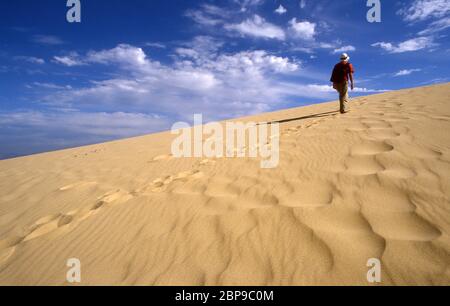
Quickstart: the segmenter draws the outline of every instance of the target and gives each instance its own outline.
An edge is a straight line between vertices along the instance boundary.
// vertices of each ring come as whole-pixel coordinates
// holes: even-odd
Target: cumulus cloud
[[[389,42],[378,42],[371,45],[374,47],[379,47],[385,50],[390,53],[400,53],[416,51],[433,47],[436,45],[432,37],[417,37],[419,38],[414,38],[400,43],[396,45]]]
[[[297,83],[284,80],[283,76],[301,72],[301,63],[260,50],[231,53],[218,52],[221,42],[207,37],[197,37],[193,42],[184,44],[183,52],[174,54],[174,62],[170,64],[161,64],[148,57],[142,49],[129,45],[119,45],[111,49],[92,51],[82,55],[77,55],[77,60],[86,65],[103,65],[117,69],[114,77],[100,81],[93,81],[86,87],[73,87],[50,83],[31,83],[32,88],[44,90],[38,101],[41,105],[39,111],[0,112],[0,129],[5,134],[17,135],[8,142],[16,143],[15,152],[20,152],[20,135],[26,135],[23,154],[27,154],[38,151],[44,138],[47,145],[44,150],[67,147],[137,135],[168,129],[173,122],[181,120],[191,122],[193,113],[203,113],[205,120],[219,120],[238,117],[271,110],[290,101],[295,97],[304,97],[327,98],[329,94],[309,88]],[[8,156],[8,148],[3,145],[0,155]],[[48,139],[55,140],[54,144],[48,144]],[[35,139],[37,144],[31,144]]]
[[[301,63],[260,50],[229,53],[218,52],[220,42],[207,37],[199,37],[194,40],[204,43],[190,43],[176,50],[173,65],[162,64],[152,60],[139,48],[129,45],[120,45],[110,50],[92,51],[85,55],[86,63],[115,66],[121,70],[121,77],[92,82],[91,86],[58,91],[43,98],[43,102],[54,107],[92,109],[109,112],[126,107],[127,112],[163,114],[173,120],[191,121],[193,113],[202,113],[206,120],[220,120],[269,111],[292,102],[299,97],[321,99],[333,98],[334,92],[327,87],[310,86],[289,80],[286,76],[294,77],[303,74]],[[380,92],[358,87],[355,92],[368,93]],[[310,72],[303,75],[310,76]]]
[[[356,48],[355,47],[351,45],[346,45],[348,46],[344,46],[334,50],[333,53],[339,53],[348,52],[352,52],[356,51]]]
[[[297,18],[293,18],[289,23],[290,25],[290,29],[294,32],[295,36],[306,40],[310,40],[313,39],[316,34],[316,24],[307,21],[303,21],[297,22]]]
[[[450,0],[415,0],[412,4],[408,5],[408,7],[400,9],[397,13],[400,15],[402,15],[405,21],[410,22],[422,21],[431,18],[440,18],[445,16],[450,13]]]
[[[274,12],[280,15],[282,15],[286,13],[287,13],[287,9],[285,8],[280,4],[280,5]]]
[[[88,108],[93,105],[103,111],[110,111],[123,107],[124,103],[129,110],[134,112],[157,111],[167,114],[173,119],[191,115],[179,111],[189,105],[189,111],[206,113],[212,119],[221,119],[265,111],[285,100],[289,93],[284,93],[280,90],[279,77],[300,71],[301,63],[263,51],[245,51],[229,54],[217,52],[222,43],[208,37],[197,37],[193,42],[177,49],[173,65],[163,65],[148,58],[142,49],[129,45],[121,45],[108,50],[92,51],[81,57],[83,64],[117,66],[121,71],[121,77],[102,81],[92,82],[89,87],[61,91],[44,97],[43,102],[52,106],[79,107]],[[297,95],[306,94],[299,91]]]
[[[106,66],[114,70],[114,75],[103,75],[102,80],[92,80],[86,85],[79,87],[43,82],[30,83],[32,90],[41,93],[35,102],[40,104],[39,111],[0,112],[0,131],[3,131],[2,137],[8,135],[16,135],[15,139],[11,138],[7,141],[20,147],[17,135],[26,135],[23,147],[38,151],[44,139],[51,139],[56,142],[50,146],[46,145],[45,150],[92,143],[169,129],[172,123],[179,120],[191,122],[193,113],[203,113],[205,120],[220,120],[264,112],[289,105],[300,98],[329,99],[335,97],[335,92],[324,86],[303,84],[295,78],[302,77],[311,79],[312,73],[303,71],[301,62],[262,50],[255,50],[226,53],[222,50],[223,42],[208,36],[198,36],[189,42],[183,43],[172,54],[173,63],[163,63],[154,60],[141,48],[127,44],[120,44],[110,49],[93,50],[83,54],[72,52],[65,56],[56,57],[55,61],[65,66],[90,65],[94,67]],[[367,93],[378,92],[358,87],[357,92]],[[6,155],[8,150],[4,145],[0,154]],[[29,144],[36,140],[35,146]]]
[[[240,23],[236,24],[229,24],[225,25],[225,29],[230,31],[234,31],[239,33],[243,36],[248,36],[260,38],[270,39],[285,40],[285,33],[283,29],[275,25],[268,22],[263,18],[258,15],[254,15],[253,18],[250,18]]]
[[[81,57],[78,53],[72,51],[69,55],[63,56],[54,56],[54,62],[70,67],[90,64],[94,63],[101,64],[105,64],[109,63],[124,66],[141,67],[149,62],[146,61],[146,55],[143,50],[140,48],[125,44],[121,44],[112,49],[97,51],[90,51],[85,57]]]
[[[404,69],[406,70],[401,70],[394,74],[395,77],[396,75],[396,77],[409,75],[415,72],[419,72],[422,70],[420,69]]]
[[[89,52],[87,55],[86,61],[90,63],[109,64],[117,64],[130,66],[135,67],[140,67],[148,63],[145,52],[140,48],[136,47],[126,44],[121,44],[116,47],[108,50],[94,51]]]

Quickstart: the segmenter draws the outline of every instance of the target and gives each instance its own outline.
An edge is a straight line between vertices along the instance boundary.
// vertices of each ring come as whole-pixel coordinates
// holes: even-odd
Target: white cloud
[[[204,12],[196,10],[188,10],[185,15],[189,17],[199,24],[209,26],[214,26],[219,24],[222,23],[222,20],[217,18],[212,18],[212,17],[205,14]]]
[[[117,112],[111,113],[100,112],[96,113],[66,112],[22,111],[24,112],[0,113],[0,125],[3,126],[12,124],[42,129],[47,129],[64,130],[76,133],[85,134],[90,134],[100,136],[115,136],[126,137],[140,134],[151,131],[168,123],[168,120],[157,115],[150,114]]]
[[[301,0],[299,6],[300,4],[300,8],[302,9],[306,7],[306,0]]]
[[[261,5],[266,1],[264,0],[235,0],[233,1],[241,6],[241,10],[242,12],[246,12],[247,11],[249,7],[255,7]]]
[[[399,43],[397,46],[391,43],[383,42],[378,42],[371,45],[374,47],[379,47],[385,50],[390,53],[399,53],[410,52],[430,48],[436,45],[432,37],[420,37],[412,39]]]
[[[84,65],[84,63],[76,56],[78,55],[71,54],[73,55],[63,56],[54,56],[54,58],[53,58],[55,63],[61,64],[69,67],[80,66]]]
[[[89,64],[102,64],[121,68],[121,77],[94,83],[88,87],[62,91],[46,96],[41,100],[52,107],[75,107],[100,109],[109,112],[121,108],[126,103],[128,111],[139,112],[150,111],[170,114],[171,119],[189,115],[182,111],[189,105],[189,112],[201,112],[213,119],[235,117],[269,110],[278,103],[282,103],[291,92],[285,92],[280,89],[279,76],[300,71],[300,63],[262,51],[247,51],[230,54],[218,54],[217,49],[221,43],[206,37],[197,37],[192,43],[176,50],[173,66],[163,65],[148,58],[144,52],[139,48],[128,45],[120,45],[113,49],[87,53],[82,62]],[[308,94],[300,91],[293,94],[298,95]]]
[[[162,49],[166,49],[166,45],[162,43],[156,42],[148,42],[144,44],[146,45],[145,46],[149,47]]]
[[[17,57],[13,57],[17,60],[19,60],[34,64],[36,64],[40,65],[45,64],[45,60],[44,59],[31,56],[15,56]]]
[[[282,28],[279,27],[268,22],[263,18],[257,15],[254,15],[253,18],[248,19],[238,24],[229,24],[225,25],[225,29],[231,31],[235,31],[239,33],[244,36],[249,36],[261,38],[270,39],[285,40],[285,33]]]
[[[125,44],[121,44],[116,47],[112,49],[99,51],[92,51],[87,54],[87,62],[104,64],[108,63],[112,63],[124,65],[128,65],[132,66],[139,67],[148,63],[146,59],[146,55],[144,51],[140,48],[134,47],[130,45]]]
[[[286,14],[287,13],[287,9],[285,8],[280,4],[280,5],[274,12],[280,15]]]
[[[173,56],[173,64],[163,64],[153,60],[140,48],[123,44],[107,50],[92,51],[82,55],[75,53],[69,54],[85,65],[105,65],[116,70],[113,77],[99,81],[92,81],[87,85],[76,87],[51,83],[31,83],[32,88],[37,91],[41,88],[41,97],[35,100],[40,103],[39,111],[0,112],[0,135],[6,144],[15,143],[9,149],[3,146],[0,155],[7,156],[8,152],[29,154],[31,149],[37,151],[93,143],[169,129],[174,122],[179,120],[191,122],[193,113],[203,113],[205,120],[220,120],[239,117],[268,111],[288,105],[299,98],[332,99],[337,94],[327,86],[303,84],[290,78],[303,77],[313,79],[323,79],[324,75],[311,77],[315,72],[301,70],[301,63],[288,58],[275,55],[263,50],[226,53],[220,52],[221,42],[209,37],[201,36],[188,43],[183,44]],[[363,88],[356,88],[357,92],[370,93],[375,91]],[[27,135],[22,140],[16,135]]]
[[[293,18],[289,23],[291,28],[297,37],[307,40],[309,40],[313,39],[316,34],[316,25],[317,24],[306,21],[301,22],[297,22],[297,18]]]
[[[346,45],[348,46],[344,46],[334,50],[333,53],[339,53],[348,52],[352,52],[356,51],[356,48],[355,47],[351,45]]]
[[[50,35],[34,35],[32,39],[33,42],[45,45],[59,45],[64,44],[64,41],[58,37]]]
[[[450,13],[450,0],[415,0],[408,8],[404,8],[398,11],[398,14],[402,15],[405,21],[411,22],[422,21],[431,18],[440,18],[445,16]]]
[[[235,0],[235,2],[239,3],[243,6],[257,6],[263,4],[265,0]]]
[[[396,76],[396,77],[409,75],[415,72],[419,72],[422,70],[420,69],[404,69],[406,70],[401,70],[393,75]]]
[[[81,57],[78,53],[72,51],[69,55],[63,56],[55,56],[54,59],[55,62],[69,67],[85,65],[93,63],[102,64],[110,63],[117,64],[121,66],[143,67],[147,64],[146,55],[142,49],[125,44],[121,44],[112,49],[97,51],[90,51],[85,57]]]
[[[203,4],[199,9],[195,9],[188,10],[185,14],[185,16],[190,18],[200,25],[209,26],[215,26],[224,23],[224,19],[229,18],[229,12],[225,9],[214,5],[208,4]]]
[[[183,57],[195,57],[199,62],[202,58],[207,60],[212,56],[216,55],[219,49],[224,45],[223,41],[213,38],[209,36],[196,36],[191,42],[185,43],[180,47],[175,49],[177,54]]]
[[[30,87],[34,87],[32,86],[39,87],[49,89],[56,89],[60,90],[67,89],[71,89],[73,88],[69,85],[64,85],[66,86],[59,85],[52,83],[51,83],[33,82],[31,86],[30,84]]]
[[[444,30],[450,27],[450,17],[445,17],[447,18],[440,19],[429,24],[427,28],[424,30],[418,33],[420,35],[430,35]]]
[[[427,35],[431,35],[442,31],[450,27],[450,0],[415,0],[410,6],[401,9],[396,13],[403,16],[404,21],[411,23],[416,23],[428,20],[435,20],[429,24],[428,24],[426,28],[417,34],[422,36]]]
[[[311,84],[307,86],[307,87],[312,90],[323,92],[335,93],[336,91],[332,86],[328,85],[321,85],[315,84]],[[365,88],[355,87],[353,91],[353,92],[360,93],[380,93],[390,91],[388,90],[381,90],[369,89]]]

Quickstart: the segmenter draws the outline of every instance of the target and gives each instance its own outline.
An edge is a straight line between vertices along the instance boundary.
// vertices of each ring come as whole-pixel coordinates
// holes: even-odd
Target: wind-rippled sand
[[[335,113],[337,102],[299,108],[247,118],[254,121],[282,121],[280,167],[262,170],[258,159],[177,159],[170,156],[171,134],[165,133],[4,161],[0,161],[0,285],[65,285],[68,258],[79,258],[82,265],[82,285],[367,285],[367,259],[378,258],[382,261],[382,285],[450,285],[450,83],[353,99],[350,114],[342,115]]]

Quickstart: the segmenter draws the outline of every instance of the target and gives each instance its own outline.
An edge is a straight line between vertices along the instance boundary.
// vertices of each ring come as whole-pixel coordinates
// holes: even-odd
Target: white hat
[[[342,60],[348,60],[346,61],[350,60],[350,58],[347,53],[343,53],[340,58]]]

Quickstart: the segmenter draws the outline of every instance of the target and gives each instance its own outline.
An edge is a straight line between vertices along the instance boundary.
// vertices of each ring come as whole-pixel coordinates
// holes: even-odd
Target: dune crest
[[[8,160],[0,162],[0,285],[65,285],[67,259],[78,258],[82,264],[82,285],[367,285],[367,260],[378,257],[382,264],[382,285],[450,285],[450,83],[352,99],[350,113],[343,115],[337,113],[338,103],[334,102],[248,117],[241,120],[259,122],[280,122],[281,128],[279,167],[261,170],[258,158],[174,158],[170,151],[173,136],[169,132],[91,146]]]

